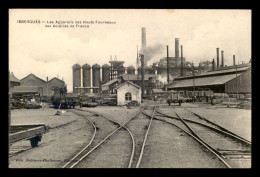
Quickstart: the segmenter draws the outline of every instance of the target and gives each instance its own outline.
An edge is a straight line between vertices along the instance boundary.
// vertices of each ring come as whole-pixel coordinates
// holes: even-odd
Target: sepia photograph
[[[8,16],[8,70],[9,80],[8,141],[8,165],[9,169],[30,168],[137,168],[196,168],[226,169],[231,168],[248,169],[252,167],[251,151],[252,129],[251,99],[252,89],[251,69],[252,55],[252,9],[246,9],[9,9]]]

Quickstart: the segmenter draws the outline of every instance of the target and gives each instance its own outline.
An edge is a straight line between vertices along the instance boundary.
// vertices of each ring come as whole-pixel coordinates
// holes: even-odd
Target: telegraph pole
[[[169,85],[169,63],[168,50],[168,44],[167,47],[167,81]]]

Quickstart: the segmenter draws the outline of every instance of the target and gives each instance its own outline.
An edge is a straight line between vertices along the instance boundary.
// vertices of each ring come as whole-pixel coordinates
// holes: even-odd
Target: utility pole
[[[236,81],[236,96],[238,100],[238,85]],[[237,78],[237,65],[235,66],[236,70],[236,80]]]
[[[141,60],[141,68],[142,82],[142,98],[144,95],[144,55],[140,54]]]
[[[181,44],[181,76],[183,76],[183,46]]]
[[[169,85],[169,63],[168,50],[168,44],[167,47],[167,81]]]

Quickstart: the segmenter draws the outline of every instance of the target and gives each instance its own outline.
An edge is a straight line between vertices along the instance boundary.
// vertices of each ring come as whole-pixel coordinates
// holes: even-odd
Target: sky
[[[32,73],[44,80],[56,77],[63,78],[68,87],[68,91],[72,91],[72,66],[77,63],[81,65],[87,63],[91,65],[97,63],[100,65],[109,64],[110,57],[125,61],[124,66],[136,66],[137,48],[141,49],[141,28],[146,27],[146,46],[159,49],[148,61],[148,65],[166,56],[166,45],[169,45],[169,57],[175,57],[175,38],[179,38],[179,44],[183,46],[183,54],[187,61],[194,62],[195,66],[201,61],[216,59],[216,48],[224,51],[225,65],[233,65],[233,56],[235,53],[237,62],[248,62],[251,57],[251,10],[188,10],[180,9],[176,10],[154,9],[87,9],[9,9],[9,69],[19,80]],[[106,21],[115,22],[115,24],[89,24],[89,28],[79,28],[74,26],[76,21],[95,21]],[[60,21],[73,21],[74,27],[44,27],[48,22],[53,21],[55,26]],[[18,23],[23,20],[42,21],[39,23]]]

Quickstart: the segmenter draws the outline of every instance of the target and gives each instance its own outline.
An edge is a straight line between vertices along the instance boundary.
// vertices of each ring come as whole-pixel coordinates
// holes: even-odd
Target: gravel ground
[[[71,112],[67,112],[60,116],[52,116],[58,110],[51,109],[47,109],[44,111],[40,109],[36,110],[13,110],[11,118],[13,122],[28,124],[34,123],[43,123],[50,126],[51,128],[48,133],[44,134],[41,142],[39,142],[39,147],[33,148],[29,150],[16,155],[9,158],[9,168],[58,168],[65,164],[66,160],[70,158],[74,154],[81,150],[85,145],[87,145],[91,138],[93,133],[93,128],[91,124],[84,118],[77,116]],[[14,148],[18,148],[23,146],[27,146],[31,143],[27,140],[21,141],[10,146],[10,149]]]
[[[252,134],[251,125],[251,110],[240,109],[232,108],[186,108],[189,110],[208,119],[209,120],[220,125],[229,130],[235,133],[250,141],[251,141],[251,132]]]
[[[54,115],[57,110],[49,108],[44,109],[29,110],[25,109],[11,111],[11,124],[43,124],[47,125],[51,128],[49,132],[43,135],[42,141],[39,143],[39,147],[31,149],[9,158],[9,168],[58,168],[65,164],[67,160],[81,150],[84,146],[88,144],[93,134],[93,128],[87,119],[76,115],[68,111],[58,117]],[[154,120],[152,124],[145,148],[143,159],[140,168],[224,168],[221,162],[204,149],[204,148],[183,132],[169,124]],[[85,163],[81,163],[77,168],[127,168],[129,162],[132,149],[132,142],[130,136],[127,131],[121,129],[113,135],[103,144],[85,159]],[[194,112],[224,127],[239,134],[247,139],[251,140],[251,111],[232,108],[216,108],[206,104],[202,106],[195,103],[185,103],[180,107],[185,107],[186,109]],[[122,124],[126,121],[138,111],[141,107],[136,107],[132,109],[128,109],[125,107],[100,106],[93,108],[87,108],[83,107],[82,110],[89,110],[106,116]],[[126,125],[133,134],[135,140],[136,150],[134,156],[133,168],[135,166],[138,159],[147,126],[150,120],[141,114]],[[78,111],[85,114],[93,121],[98,128],[94,146],[118,126],[106,120],[87,112]],[[30,142],[28,141],[21,141],[12,145],[9,149],[30,148]],[[162,110],[171,112],[171,109],[167,109],[167,104],[154,103],[159,106],[163,106]],[[144,105],[152,104],[155,102],[151,101],[141,104]],[[182,111],[186,111],[177,106],[173,106]]]
[[[94,151],[85,159],[78,165],[77,164],[76,168],[127,168],[128,166],[131,154],[132,146],[132,142],[130,138],[130,136],[126,130],[122,129],[119,130],[119,131],[114,134],[106,141],[99,147]]]
[[[208,152],[205,152],[204,148],[190,137],[181,131],[177,128],[169,124],[155,120],[154,119],[148,136],[143,158],[140,167],[143,168],[226,168],[223,164]]]
[[[75,116],[71,116],[71,114],[67,114],[67,112],[59,116],[55,115],[55,114],[57,111],[57,109],[47,108],[45,109],[17,109],[11,110],[11,125],[20,124],[44,124],[50,126],[50,128],[54,128],[64,124],[67,124],[76,120],[77,119]]]
[[[95,112],[101,115],[105,115],[106,116],[112,120],[119,122],[121,124],[125,122],[138,111],[140,107],[136,107],[131,109],[127,109],[126,107],[118,106],[100,106],[96,107],[90,108],[85,107],[79,108],[86,111],[89,110]]]

